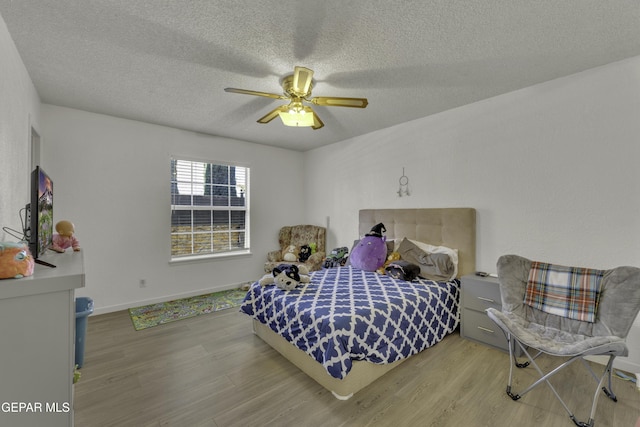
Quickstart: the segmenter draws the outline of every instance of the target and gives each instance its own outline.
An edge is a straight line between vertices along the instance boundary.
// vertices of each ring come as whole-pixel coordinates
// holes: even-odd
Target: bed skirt
[[[362,389],[406,360],[402,359],[390,364],[376,364],[365,361],[353,361],[352,368],[345,379],[337,379],[328,374],[324,366],[310,356],[290,343],[284,338],[272,331],[269,327],[254,319],[253,328],[254,333],[297,367],[333,394],[337,399],[346,400]]]

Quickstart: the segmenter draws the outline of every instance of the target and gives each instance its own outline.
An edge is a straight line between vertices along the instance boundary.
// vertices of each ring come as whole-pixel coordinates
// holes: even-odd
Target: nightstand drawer
[[[491,307],[501,310],[501,297],[499,285],[497,283],[493,282],[477,280],[465,280],[464,284],[463,299],[464,308],[468,308],[481,311]]]
[[[485,313],[471,310],[465,308],[463,312],[464,324],[464,337],[468,338],[500,348],[504,350],[508,350],[506,338],[502,331]]]

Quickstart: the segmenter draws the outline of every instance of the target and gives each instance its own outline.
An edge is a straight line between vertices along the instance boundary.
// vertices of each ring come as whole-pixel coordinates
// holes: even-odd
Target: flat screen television
[[[39,259],[52,244],[53,234],[53,183],[51,179],[41,167],[37,166],[31,175],[30,223],[29,225],[30,229],[29,246],[32,255],[37,263],[52,267],[56,267]]]

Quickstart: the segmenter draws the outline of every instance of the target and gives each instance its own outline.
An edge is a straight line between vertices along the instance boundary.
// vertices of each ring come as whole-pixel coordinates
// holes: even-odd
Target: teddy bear
[[[400,253],[393,251],[387,258],[383,266],[379,267],[376,271],[378,274],[382,274],[382,275],[386,274],[386,267],[394,261],[397,261],[401,259]]]
[[[55,227],[57,232],[58,233],[53,235],[53,239],[51,249],[62,254],[67,248],[72,247],[74,251],[80,251],[80,246],[78,240],[74,236],[75,228],[73,224],[69,221],[64,220],[58,222]]]
[[[306,262],[312,254],[312,250],[311,246],[307,245],[303,245],[300,247],[300,251],[298,254],[298,260],[301,262]]]
[[[259,281],[259,285],[264,286],[274,284],[279,288],[285,290],[292,290],[296,288],[299,283],[309,283],[310,279],[308,270],[306,266],[299,266],[288,264],[280,264],[273,269],[271,273],[266,273]]]
[[[283,252],[282,257],[284,261],[293,262],[297,261],[297,249],[295,245],[289,245],[288,247],[283,250]]]

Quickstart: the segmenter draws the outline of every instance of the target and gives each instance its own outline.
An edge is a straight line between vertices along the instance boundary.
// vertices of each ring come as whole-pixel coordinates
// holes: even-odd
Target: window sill
[[[222,260],[248,256],[252,255],[250,250],[244,250],[218,254],[198,255],[187,256],[181,257],[173,258],[169,260],[169,264],[179,264],[191,262],[205,262],[215,260]]]

